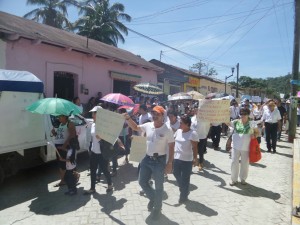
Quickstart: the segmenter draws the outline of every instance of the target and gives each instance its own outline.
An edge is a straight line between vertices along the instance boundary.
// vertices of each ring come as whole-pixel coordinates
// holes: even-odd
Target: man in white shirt
[[[233,102],[232,103],[230,107],[230,120],[234,120],[239,118],[240,109],[238,105],[238,104],[235,99],[231,101]]]
[[[178,116],[177,112],[172,110],[168,110],[167,115],[169,120],[166,122],[167,126],[168,126],[174,131],[172,132],[176,132],[178,128],[179,130],[180,124],[180,118]]]
[[[139,117],[139,125],[146,123],[144,122],[148,120],[152,121],[152,117],[150,113],[147,112],[147,106],[145,104],[141,104],[143,105],[140,105],[139,109],[139,113],[141,114]]]
[[[164,172],[168,173],[172,173],[172,165],[174,157],[174,146],[175,142],[174,139],[173,132],[164,122],[164,115],[165,111],[163,107],[159,106],[155,106],[151,111],[153,122],[149,122],[144,124],[138,125],[131,119],[129,115],[125,113],[124,116],[127,121],[129,126],[134,130],[138,131],[142,131],[146,133],[147,141],[147,146],[146,155],[143,159],[140,164],[139,181],[140,186],[142,187],[147,197],[149,198],[148,209],[151,213],[153,219],[156,220],[160,217],[161,213],[163,192]],[[149,181],[152,175],[155,182],[155,190],[149,185]],[[169,158],[166,164],[166,157],[167,149],[169,149]]]
[[[265,127],[266,141],[268,152],[271,152],[271,148],[273,149],[273,153],[276,153],[277,133],[278,129],[279,131],[281,127],[281,116],[279,110],[276,108],[274,107],[276,106],[274,101],[270,101],[268,104],[268,109],[265,110],[262,117],[262,120],[264,124],[263,127]]]
[[[199,171],[201,171],[203,169],[204,165],[204,154],[207,153],[207,136],[210,129],[210,124],[211,123],[202,121],[200,122],[197,121],[197,116],[198,108],[197,105],[194,109],[194,115],[191,119],[192,125],[191,124],[191,129],[196,131],[198,135],[199,139],[198,146],[199,164]]]

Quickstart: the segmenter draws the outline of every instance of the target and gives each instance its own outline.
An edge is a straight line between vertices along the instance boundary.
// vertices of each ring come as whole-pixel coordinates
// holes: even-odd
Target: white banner
[[[130,152],[130,155],[129,160],[131,161],[140,163],[141,161],[144,157],[146,153],[146,142],[147,138],[142,136],[132,136],[133,139],[132,140]]]
[[[197,120],[200,121],[208,122],[213,123],[229,123],[230,119],[230,109],[229,111],[230,104],[230,100],[199,100],[199,104],[197,116]]]
[[[114,144],[118,137],[123,127],[125,119],[124,119],[123,115],[107,110],[103,109],[99,109],[97,110],[96,119],[96,134],[100,136],[102,140],[103,139],[107,141],[112,144]]]

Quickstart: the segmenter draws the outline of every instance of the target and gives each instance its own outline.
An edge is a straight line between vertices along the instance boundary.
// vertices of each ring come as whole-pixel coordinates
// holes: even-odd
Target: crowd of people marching
[[[91,126],[90,169],[90,176],[91,184],[88,190],[83,193],[88,195],[96,192],[95,185],[103,172],[107,182],[107,194],[113,191],[112,177],[117,176],[118,158],[123,156],[126,164],[129,160],[131,138],[132,134],[145,136],[147,140],[145,156],[139,164],[139,175],[138,180],[144,194],[149,198],[148,208],[154,220],[160,217],[161,212],[164,181],[168,174],[172,173],[176,179],[180,192],[178,200],[180,205],[188,200],[190,180],[193,166],[198,166],[199,172],[205,168],[204,156],[207,152],[208,137],[212,140],[212,146],[214,150],[227,149],[231,158],[231,180],[229,184],[233,186],[238,184],[238,176],[242,185],[246,185],[249,167],[249,144],[251,138],[257,138],[259,144],[264,136],[266,143],[267,151],[275,153],[277,142],[281,140],[282,129],[288,127],[288,101],[284,104],[278,99],[254,104],[246,98],[240,105],[235,99],[231,100],[229,111],[231,123],[210,123],[197,120],[198,102],[193,100],[176,102],[172,101],[160,103],[156,97],[150,98],[135,94],[131,99],[140,106],[137,111],[129,111],[118,105],[101,101],[102,95],[100,91],[98,97],[92,97],[85,108],[84,116],[93,118],[94,122]],[[76,167],[72,142],[76,135],[74,126],[65,115],[59,117],[60,127],[51,131],[56,138],[56,146],[60,153],[58,157],[61,180],[56,186],[67,184],[68,188],[67,195],[73,195],[77,194],[76,183],[79,178]],[[107,159],[103,156],[100,142],[101,138],[95,132],[96,113],[98,108],[102,108],[122,114],[125,120],[123,128],[116,143],[122,151],[111,159]],[[220,138],[222,134],[229,136],[226,146],[220,146]],[[79,99],[74,99],[75,104],[81,105]],[[300,107],[298,103],[298,127],[299,125],[299,111]],[[110,174],[110,160],[112,165],[112,171]]]

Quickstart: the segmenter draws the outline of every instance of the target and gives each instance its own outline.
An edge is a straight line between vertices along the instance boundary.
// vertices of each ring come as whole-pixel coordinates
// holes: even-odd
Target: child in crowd
[[[64,159],[60,158],[61,161],[66,161],[66,172],[64,178],[64,179],[66,182],[68,189],[68,191],[64,193],[66,194],[64,195],[68,195],[72,196],[77,194],[77,187],[76,189],[77,177],[75,176],[76,172],[76,151],[75,142],[76,142],[75,138],[72,138],[70,141],[68,148],[66,159]]]

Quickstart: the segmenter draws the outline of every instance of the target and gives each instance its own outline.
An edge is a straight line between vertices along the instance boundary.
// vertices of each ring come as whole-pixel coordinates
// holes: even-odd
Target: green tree
[[[214,76],[218,75],[217,70],[216,72],[215,68],[211,67],[208,71],[206,75],[209,76]]]
[[[61,29],[71,30],[72,28],[72,24],[67,18],[68,14],[67,11],[67,7],[71,5],[77,5],[77,2],[72,0],[27,0],[27,5],[36,5],[40,7],[38,8],[37,8],[24,15],[24,18],[32,19],[32,20],[54,27]]]
[[[128,14],[124,13],[125,8],[123,4],[119,3],[115,3],[110,6],[109,0],[87,0],[80,4],[80,8],[79,15],[84,15],[75,22],[74,27],[77,31],[77,34],[96,40],[103,42],[110,45],[117,46],[119,39],[124,44],[125,40],[122,34],[128,35],[127,27],[121,22],[118,20],[123,20],[127,22],[131,22],[131,18]]]
[[[191,66],[189,70],[193,72],[200,74],[198,75],[205,74],[202,72],[203,70],[206,66],[206,64],[200,61],[199,63],[196,63]]]

